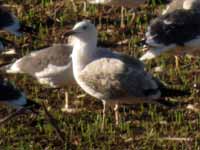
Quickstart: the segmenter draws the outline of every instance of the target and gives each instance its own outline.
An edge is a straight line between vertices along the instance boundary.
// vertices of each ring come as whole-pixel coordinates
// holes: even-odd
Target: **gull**
[[[166,10],[165,8],[162,12],[162,15],[164,15],[168,13],[170,13],[176,10],[181,9],[187,9],[185,10],[191,9],[192,6],[194,2],[198,2],[199,4],[200,0],[172,0],[171,3],[166,6]]]
[[[143,4],[147,1],[145,0],[86,0],[89,2],[87,3],[94,4],[98,4],[111,5],[117,7],[121,7],[121,27],[122,27],[126,26],[124,24],[124,15],[125,7],[128,8],[136,8],[142,4]]]
[[[33,105],[34,103],[36,106],[36,103],[32,101],[27,99],[24,93],[21,92],[7,80],[2,78],[0,78],[0,92],[1,90],[0,98],[0,102],[3,103],[10,105],[16,108],[20,108]]]
[[[72,68],[71,58],[72,46],[71,46],[67,44],[54,44],[53,46],[36,51],[29,54],[17,60],[13,63],[9,65],[1,67],[2,70],[6,70],[7,73],[24,73],[29,75],[37,79],[40,84],[45,84],[49,85],[54,88],[59,87],[63,87],[67,86],[69,87],[74,85],[75,81],[73,77]],[[68,94],[69,93],[65,92],[65,107],[61,110],[68,112],[75,112],[75,109],[71,108],[69,108],[68,103]]]
[[[147,30],[146,35],[146,41],[147,45],[151,46],[152,48],[143,55],[143,56],[139,59],[143,61],[152,59],[161,54],[168,51],[171,51],[180,50],[175,52],[188,53],[192,53],[196,51],[200,46],[200,10],[199,12],[200,5],[199,1],[195,0],[185,0],[183,4],[183,9],[177,9],[170,13],[167,13],[153,20],[150,24]],[[186,49],[190,49],[190,51],[186,51]]]
[[[191,9],[194,2],[198,2],[199,4],[200,0],[172,0],[171,3],[166,6],[166,9],[163,10],[162,15],[164,15],[168,13],[171,13],[176,10],[180,9],[184,9],[186,10]],[[179,68],[179,58],[176,54],[175,57],[176,70],[177,69]],[[184,3],[185,1],[185,5]]]
[[[0,30],[3,30],[15,35],[16,36],[18,37],[22,35],[23,32],[28,32],[33,33],[34,31],[35,30],[31,27],[26,26],[22,24],[20,24],[20,23],[16,16],[10,11],[5,7],[4,8],[1,4],[0,7],[0,21],[1,19],[0,26]],[[3,44],[0,40],[0,50],[3,50],[4,48]]]
[[[38,108],[40,107],[39,104],[38,104],[33,101],[26,98],[25,94],[23,93],[8,81],[9,80],[3,79],[1,76],[0,81],[0,92],[1,90],[0,97],[0,103],[2,104],[6,104],[16,108],[17,110],[16,112],[0,120],[0,123],[2,123],[6,121],[16,115],[20,113],[23,109],[27,109]]]
[[[0,18],[1,22],[0,25],[0,29],[3,30],[7,31],[17,36],[20,36],[21,34],[20,29],[20,25],[19,21],[16,16],[7,9],[5,7],[1,6],[0,7]]]
[[[0,26],[0,30],[4,30],[9,32],[17,36],[20,36],[21,34],[20,29],[20,25],[18,20],[14,14],[9,11],[9,10],[2,6],[0,6],[0,21],[1,19]],[[4,46],[2,42],[0,40],[0,51],[4,50]]]
[[[71,43],[73,46],[72,57],[72,61],[73,71],[74,77],[78,85],[87,93],[103,102],[103,123],[104,125],[105,115],[107,104],[114,108],[115,114],[115,122],[117,126],[119,122],[118,105],[121,104],[131,104],[147,102],[148,103],[157,103],[166,104],[166,102],[163,98],[166,96],[175,96],[185,94],[183,91],[174,90],[166,88],[159,80],[155,78],[149,73],[145,71],[144,64],[140,61],[134,58],[132,58],[121,53],[114,52],[108,49],[100,47],[97,47],[97,31],[94,25],[88,20],[83,20],[75,25],[72,30],[65,33],[65,36],[73,35],[73,40]]]
[[[162,15],[166,15],[165,14],[173,12],[175,10],[179,9],[183,9],[183,4],[185,0],[172,0],[166,7],[162,12]]]

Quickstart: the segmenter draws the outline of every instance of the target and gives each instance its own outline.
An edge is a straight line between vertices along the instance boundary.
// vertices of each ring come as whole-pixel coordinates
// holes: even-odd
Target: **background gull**
[[[152,49],[148,51],[139,59],[141,60],[145,60],[152,59],[158,56],[164,52],[171,50],[181,50],[178,52],[185,53],[184,49],[189,49],[191,51],[185,51],[188,53],[193,53],[194,51],[199,49],[200,43],[200,12],[199,10],[200,6],[200,2],[196,0],[185,0],[183,4],[183,9],[179,9],[174,11],[170,13],[168,13],[155,19],[151,22],[147,30],[146,35],[146,43],[153,48],[150,48]]]
[[[144,66],[143,63],[136,59],[127,56],[120,53],[113,52],[108,49],[104,48],[97,47],[97,32],[95,27],[89,20],[84,20],[84,21],[77,23],[72,30],[66,33],[65,35],[73,35],[73,49],[72,56],[73,72],[75,79],[78,84],[85,92],[94,97],[98,99],[102,100],[104,106],[103,113],[103,121],[105,117],[106,105],[107,102],[110,106],[114,106],[116,123],[117,125],[119,120],[118,111],[118,104],[130,104],[146,102],[149,103],[158,103],[167,104],[162,98],[166,96],[175,96],[185,94],[181,91],[173,90],[168,89],[150,74],[144,70]]]
[[[18,112],[23,108],[30,108],[30,109],[34,108],[39,107],[39,104],[35,103],[35,102],[30,100],[26,98],[25,94],[23,93],[8,81],[7,80],[0,77],[0,92],[1,90],[0,97],[0,103],[2,103],[10,105],[18,109],[17,112]],[[8,118],[11,118],[12,116],[12,114],[8,117]],[[2,120],[6,120],[5,119],[1,119],[0,122],[1,124]]]
[[[178,9],[183,9],[183,4],[185,0],[173,0],[166,6],[167,7],[163,10],[162,15],[173,12],[174,11]]]
[[[27,99],[24,94],[13,85],[7,80],[2,78],[0,78],[0,90],[1,92],[0,97],[0,101],[1,103],[5,103],[14,107],[19,108],[32,105],[32,104],[36,104],[36,103]]]
[[[34,31],[35,30],[31,27],[29,27],[23,24],[20,24],[20,23],[16,16],[10,11],[5,7],[1,5],[0,6],[0,30],[4,30],[10,33],[15,35],[16,36],[21,36],[23,32],[28,32],[33,33]],[[0,40],[0,50],[3,50],[4,48],[4,46],[2,42]]]
[[[117,7],[121,7],[121,27],[122,27],[126,26],[124,24],[124,7],[131,8],[136,8],[140,6],[140,5],[145,3],[147,1],[145,0],[86,0],[89,2],[87,3],[94,4],[100,4],[109,5]]]
[[[194,2],[195,4],[195,2],[198,3],[200,2],[200,0],[172,0],[171,3],[166,6],[166,9],[163,10],[162,15],[166,15],[164,14],[170,13],[176,10],[180,9],[184,9],[188,10],[186,9],[191,9],[191,8]]]
[[[9,10],[2,6],[0,6],[0,21],[1,19],[0,26],[0,30],[4,30],[9,32],[17,36],[20,36],[21,34],[20,29],[20,25],[18,20],[14,14],[9,11]],[[4,50],[4,43],[3,45],[2,41],[0,41],[0,51]]]
[[[70,57],[72,50],[72,46],[65,44],[54,44],[53,46],[39,50],[35,52],[33,52],[19,59],[15,62],[14,63],[9,65],[2,68],[4,70],[6,69],[7,74],[8,73],[25,73],[30,75],[34,77],[42,84],[47,84],[51,86],[52,87],[60,87],[69,86],[67,87],[73,86],[75,82],[74,81],[72,70],[71,57]],[[66,102],[65,107],[61,110],[69,112],[73,112],[76,110],[68,107],[68,94],[69,93],[65,92],[65,100]]]
[[[7,9],[5,7],[1,6],[0,7],[0,21],[1,19],[0,25],[0,29],[5,30],[17,36],[20,36],[21,35],[20,28],[20,24],[16,16]]]

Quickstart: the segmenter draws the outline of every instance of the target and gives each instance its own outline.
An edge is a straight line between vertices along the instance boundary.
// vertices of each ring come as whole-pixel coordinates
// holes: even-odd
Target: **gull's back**
[[[132,65],[136,68],[140,69],[144,69],[144,64],[140,61],[136,59],[133,57],[131,57],[127,55],[114,51],[111,51],[110,49],[99,47],[99,49],[96,54],[96,57],[94,58],[113,58],[118,59],[128,64],[130,64]]]
[[[167,5],[165,11],[164,9],[162,13],[164,16],[164,14],[173,12],[175,10],[179,9],[183,9],[183,4],[185,0],[174,0],[169,4]]]
[[[164,9],[162,13],[163,15],[166,14],[171,13],[176,10],[183,9],[188,9],[186,10],[191,9],[195,8],[193,7],[198,8],[196,7],[200,8],[200,0],[174,0],[168,5],[167,6],[165,10]]]

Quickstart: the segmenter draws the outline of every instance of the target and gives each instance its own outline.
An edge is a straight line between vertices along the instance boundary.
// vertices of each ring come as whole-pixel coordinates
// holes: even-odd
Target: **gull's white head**
[[[90,23],[92,22],[88,20],[83,20],[83,21],[76,23],[72,30],[65,33],[65,36],[72,36],[73,41],[71,41],[72,46],[73,45],[79,41],[80,42],[87,44],[95,44],[96,46],[97,40],[97,31],[94,25],[94,24]]]

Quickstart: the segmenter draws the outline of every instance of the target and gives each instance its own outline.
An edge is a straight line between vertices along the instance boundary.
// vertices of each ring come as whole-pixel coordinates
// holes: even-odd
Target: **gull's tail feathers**
[[[179,97],[190,96],[191,94],[192,93],[188,90],[179,89],[175,88],[171,88],[166,86],[157,79],[155,77],[155,80],[157,84],[161,94],[160,98],[155,101],[163,105],[168,107],[172,107],[177,105],[177,103],[172,102],[168,100],[165,99],[170,98],[174,98]]]
[[[6,72],[6,73],[10,74],[23,73],[20,68],[18,64],[21,60],[20,59],[15,62],[7,65],[5,65],[1,67],[0,66],[0,71]]]
[[[172,97],[184,96],[188,96],[192,93],[188,90],[185,90],[172,87],[173,88],[169,87],[165,86],[167,85],[163,85],[165,84],[159,81],[159,80],[155,78],[154,81],[156,82],[161,93],[161,97],[170,97],[174,98]]]

